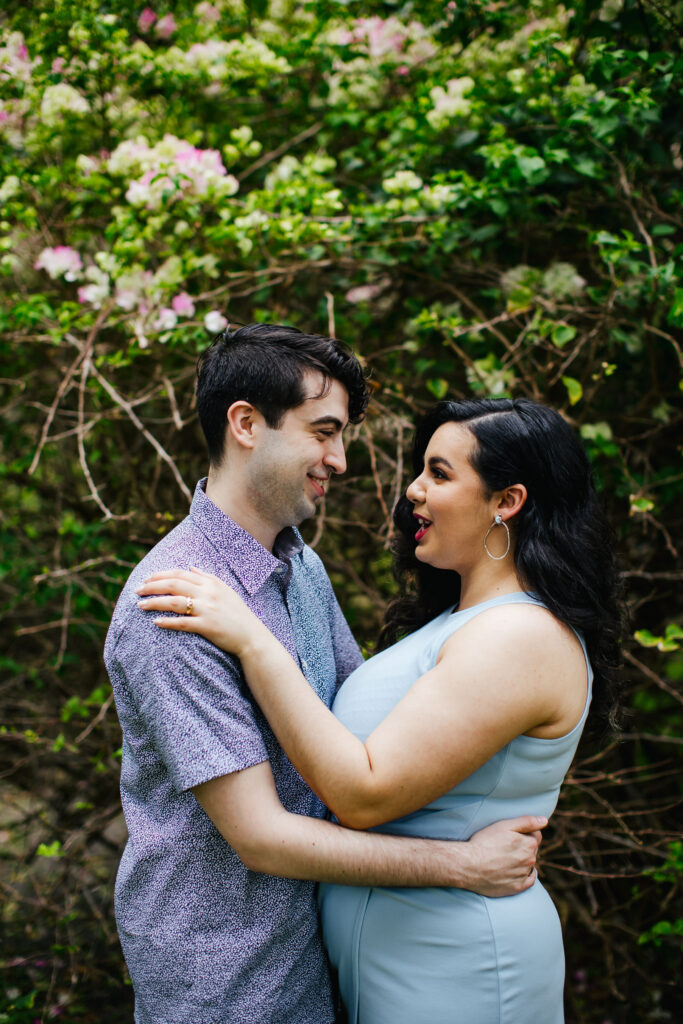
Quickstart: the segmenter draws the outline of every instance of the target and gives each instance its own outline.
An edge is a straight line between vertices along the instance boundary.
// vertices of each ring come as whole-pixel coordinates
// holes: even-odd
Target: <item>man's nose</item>
[[[341,436],[334,440],[328,449],[323,459],[324,465],[329,468],[335,473],[342,474],[346,471],[346,458],[343,440]]]

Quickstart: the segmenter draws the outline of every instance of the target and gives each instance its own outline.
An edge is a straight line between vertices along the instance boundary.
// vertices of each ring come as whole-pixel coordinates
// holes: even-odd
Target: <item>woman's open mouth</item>
[[[419,528],[414,536],[415,541],[418,542],[423,538],[428,530],[432,525],[431,521],[419,515],[415,515],[415,517],[419,523]]]

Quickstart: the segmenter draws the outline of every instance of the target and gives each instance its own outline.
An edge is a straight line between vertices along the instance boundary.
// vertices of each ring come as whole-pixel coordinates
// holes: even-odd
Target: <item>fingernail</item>
[[[544,826],[548,823],[548,819],[547,818],[542,816],[538,816],[536,820],[538,821],[539,825]]]

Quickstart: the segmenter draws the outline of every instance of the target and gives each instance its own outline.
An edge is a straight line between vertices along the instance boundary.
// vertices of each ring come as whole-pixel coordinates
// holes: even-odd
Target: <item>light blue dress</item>
[[[559,919],[554,905],[539,880],[532,888],[509,898],[488,898],[460,889],[320,886],[320,900],[324,939],[332,963],[336,969],[350,1024],[563,1024],[564,953]],[[588,675],[587,700],[581,719],[568,734],[551,740],[520,735],[449,792],[418,811],[375,829],[390,834],[466,840],[476,831],[498,820],[529,814],[550,816],[556,805],[560,786],[573,758],[586,719],[591,693],[592,673],[587,659]],[[356,669],[341,687],[333,707],[335,715],[360,739],[365,740],[419,677],[433,667],[446,638],[479,613],[500,604],[542,603],[524,593],[513,593],[455,613],[449,610]]]

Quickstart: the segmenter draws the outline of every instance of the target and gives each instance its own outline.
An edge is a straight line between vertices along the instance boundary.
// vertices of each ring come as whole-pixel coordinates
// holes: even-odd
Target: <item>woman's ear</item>
[[[500,514],[504,521],[508,521],[520,511],[527,499],[527,490],[524,484],[514,484],[504,490],[501,494],[495,513]]]

